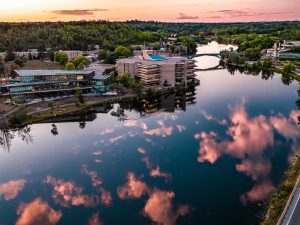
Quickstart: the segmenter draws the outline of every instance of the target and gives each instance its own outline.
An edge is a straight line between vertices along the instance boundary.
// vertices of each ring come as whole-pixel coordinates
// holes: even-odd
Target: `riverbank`
[[[293,190],[300,175],[300,157],[298,154],[286,173],[286,177],[284,181],[280,186],[277,192],[273,194],[270,202],[268,208],[265,219],[261,223],[260,225],[271,225],[280,224],[280,220],[282,220],[282,216],[286,210],[292,195]]]
[[[101,104],[111,104],[116,103],[122,101],[131,101],[137,99],[149,98],[154,97],[170,94],[184,90],[188,90],[191,86],[186,87],[168,88],[162,89],[158,91],[153,92],[139,95],[131,93],[120,96],[107,97],[99,96],[84,96],[84,103],[80,104],[77,97],[73,96],[68,98],[53,100],[50,107],[49,102],[43,102],[35,104],[23,106],[20,106],[14,109],[12,113],[7,116],[9,122],[9,126],[16,127],[20,127],[35,123],[42,122],[46,120],[69,115],[87,112],[94,110],[94,107]]]

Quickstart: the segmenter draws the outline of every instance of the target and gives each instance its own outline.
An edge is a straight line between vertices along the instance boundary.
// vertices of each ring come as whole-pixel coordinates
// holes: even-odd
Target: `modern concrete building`
[[[162,85],[167,86],[176,86],[185,85],[193,81],[195,76],[195,64],[194,60],[188,59],[185,57],[167,57],[155,54],[154,55],[154,51],[144,50],[142,56],[135,56],[130,58],[122,59],[118,60],[117,64],[117,68],[119,75],[127,72],[132,76],[136,77],[147,87],[154,87]]]

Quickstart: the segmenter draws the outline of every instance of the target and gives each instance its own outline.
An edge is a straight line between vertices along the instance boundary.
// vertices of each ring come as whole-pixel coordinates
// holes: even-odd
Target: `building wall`
[[[165,84],[165,82],[166,80],[168,84],[172,86],[175,86],[175,64],[162,64],[160,70],[160,83],[161,85]]]
[[[133,77],[137,75],[138,75],[137,72],[137,67],[136,63],[124,63],[118,62],[117,65],[117,70],[119,75],[123,75],[122,74],[127,72]]]

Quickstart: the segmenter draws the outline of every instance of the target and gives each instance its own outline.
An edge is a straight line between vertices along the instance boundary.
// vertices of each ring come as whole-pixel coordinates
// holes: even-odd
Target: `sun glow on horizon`
[[[45,1],[35,0],[26,1],[20,0],[12,0],[1,3],[0,11],[0,22],[7,22],[42,21],[59,21],[82,20],[103,20],[120,21],[136,19],[141,20],[149,20],[181,22],[191,21],[192,22],[234,22],[238,21],[243,22],[281,20],[300,20],[300,5],[297,0],[236,0],[228,0],[225,5],[223,1],[217,0],[212,0],[208,3],[203,0],[186,0],[184,3],[180,0],[167,0],[163,2],[159,0],[153,0],[150,2],[145,2],[134,0],[120,1],[122,0],[79,0],[75,1],[69,0],[43,0]]]

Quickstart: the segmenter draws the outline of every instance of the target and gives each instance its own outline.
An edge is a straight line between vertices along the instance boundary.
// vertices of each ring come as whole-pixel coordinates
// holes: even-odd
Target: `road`
[[[293,192],[293,196],[288,207],[288,208],[280,225],[300,225],[300,179],[298,179],[297,184],[296,190]]]

